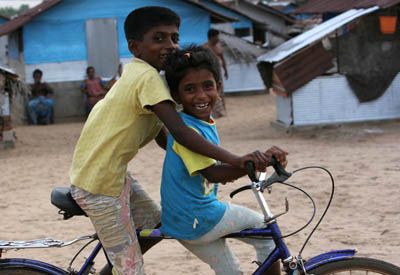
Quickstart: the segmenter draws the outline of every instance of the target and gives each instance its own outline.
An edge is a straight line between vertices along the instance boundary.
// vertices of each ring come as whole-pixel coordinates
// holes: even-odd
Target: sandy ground
[[[400,129],[398,121],[329,127],[287,134],[271,127],[270,122],[275,120],[274,97],[266,94],[233,96],[227,98],[228,116],[217,120],[223,147],[240,155],[256,149],[265,149],[273,144],[290,151],[288,171],[311,165],[318,165],[328,168],[334,176],[336,185],[335,196],[327,216],[303,252],[305,258],[333,249],[357,248],[359,255],[379,258],[400,265],[400,182]],[[24,240],[48,237],[65,240],[94,232],[87,218],[77,217],[64,222],[49,199],[52,187],[69,185],[68,172],[74,148],[83,123],[70,123],[38,127],[24,126],[15,128],[18,140],[14,150],[0,150],[0,205],[1,221],[0,240]],[[173,240],[164,240],[145,255],[146,274],[212,274],[210,269]],[[284,208],[284,197],[289,198],[290,212],[278,219],[284,234],[295,231],[307,222],[312,212],[311,204],[303,194],[277,185],[267,197],[276,214]],[[164,152],[152,142],[142,150],[134,161],[129,165],[129,169],[155,199],[159,200],[159,182]],[[308,170],[294,175],[290,182],[304,189],[312,195],[317,204],[317,214],[321,214],[329,197],[330,187],[329,176],[317,170]],[[7,252],[3,257],[29,257],[47,261],[65,268],[81,245],[75,245],[65,248],[39,249]],[[256,267],[250,262],[255,258],[252,248],[233,239],[231,243],[247,275]],[[293,254],[297,254],[311,229],[310,227],[287,240]],[[220,200],[230,200],[228,194],[235,188],[248,182],[246,177],[220,188]],[[237,195],[232,201],[256,209],[257,205],[250,191]],[[105,262],[102,256],[98,261],[98,266]]]

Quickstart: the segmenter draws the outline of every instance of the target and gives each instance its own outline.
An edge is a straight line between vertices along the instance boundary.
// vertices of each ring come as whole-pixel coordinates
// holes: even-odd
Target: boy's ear
[[[139,53],[138,52],[138,41],[133,39],[129,39],[128,42],[128,47],[129,51],[135,55],[136,57]]]

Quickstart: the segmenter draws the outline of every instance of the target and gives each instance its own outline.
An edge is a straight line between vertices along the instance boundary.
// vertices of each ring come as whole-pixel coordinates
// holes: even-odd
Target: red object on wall
[[[395,16],[379,16],[380,24],[380,29],[383,34],[392,34],[396,32],[397,21],[397,17]]]

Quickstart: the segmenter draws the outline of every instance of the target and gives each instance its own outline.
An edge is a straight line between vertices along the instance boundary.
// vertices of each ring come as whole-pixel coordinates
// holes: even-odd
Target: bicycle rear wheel
[[[27,267],[23,267],[11,266],[9,267],[0,267],[0,275],[48,275],[49,273],[34,269],[35,268]]]
[[[69,273],[59,268],[46,263],[29,259],[23,259],[20,258],[16,259],[0,259],[0,275],[65,275]]]
[[[396,266],[386,262],[379,260],[375,259],[358,257],[353,258],[345,259],[339,261],[327,263],[307,271],[308,274],[321,275],[372,275],[400,275],[400,268]]]

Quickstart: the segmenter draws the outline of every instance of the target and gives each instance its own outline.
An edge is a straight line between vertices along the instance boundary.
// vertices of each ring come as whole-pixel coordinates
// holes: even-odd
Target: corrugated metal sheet
[[[347,81],[345,76],[340,75],[325,77],[319,77],[313,80],[292,95],[292,103],[293,125],[314,125],[332,123],[338,123],[388,119],[396,119],[400,118],[400,103],[398,99],[400,96],[400,72],[392,83],[380,98],[370,102],[360,103],[352,91]]]
[[[0,27],[0,36],[7,34],[16,30],[25,24],[30,21],[35,17],[40,14],[57,4],[61,2],[61,0],[47,0],[45,1],[44,1],[40,4],[28,10],[24,13],[1,26]]]
[[[374,6],[378,6],[382,9],[390,7],[399,4],[400,0],[308,0],[306,4],[295,10],[295,13],[326,13],[330,12],[335,13],[340,13],[352,9],[369,8]]]
[[[117,39],[117,21],[114,19],[106,19],[94,19],[86,21],[87,54],[88,58],[88,64],[95,67],[97,73],[103,77],[112,78],[116,73],[120,59],[118,51]]]
[[[293,56],[274,66],[274,73],[279,80],[278,82],[281,86],[280,90],[290,94],[314,78],[324,73],[329,69],[333,67],[332,58],[331,54],[325,50],[321,42],[320,42],[302,51],[298,54]],[[274,88],[277,83],[274,82]]]
[[[258,58],[258,62],[270,62],[272,63],[279,62],[307,46],[312,44],[322,39],[340,27],[366,14],[370,13],[379,9],[378,5],[367,9],[354,9],[350,10],[320,24],[306,32],[303,33],[287,41],[276,48],[263,55]]]
[[[18,76],[14,70],[10,68],[3,65],[0,65],[0,71],[10,74],[14,76]]]

